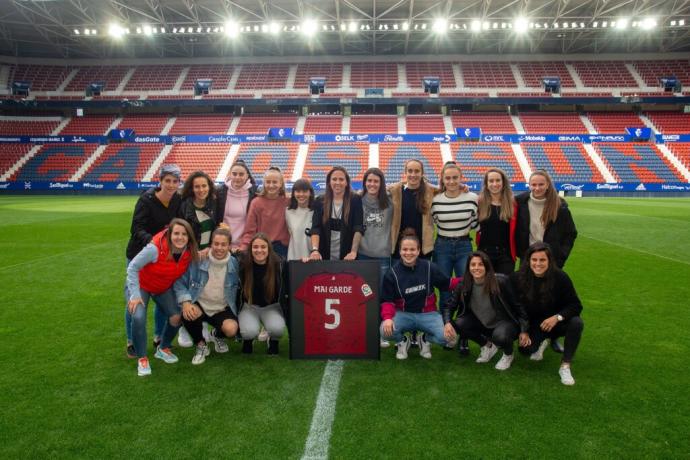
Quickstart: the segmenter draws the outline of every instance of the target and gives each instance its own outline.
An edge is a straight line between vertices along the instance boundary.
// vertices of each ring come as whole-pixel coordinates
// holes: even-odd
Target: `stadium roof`
[[[431,0],[30,0],[1,0],[0,5],[0,55],[22,57],[99,58],[234,57],[306,56],[315,55],[360,56],[417,54],[489,55],[523,53],[625,53],[690,51],[690,0],[556,0],[539,2],[527,0],[479,0],[475,1]],[[113,38],[108,31],[124,34],[118,39]],[[516,23],[517,18],[524,18],[521,24]]]

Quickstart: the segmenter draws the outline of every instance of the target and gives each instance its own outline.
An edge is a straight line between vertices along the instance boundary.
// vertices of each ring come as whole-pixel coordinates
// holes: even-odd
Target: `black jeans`
[[[577,316],[560,322],[549,332],[541,330],[539,321],[531,325],[528,331],[532,344],[528,347],[520,347],[520,352],[527,355],[534,353],[545,339],[555,340],[559,337],[565,337],[564,342],[564,351],[562,361],[568,363],[572,361],[580,341],[584,326],[581,317]]]
[[[510,321],[499,321],[494,329],[490,329],[485,327],[473,313],[469,312],[464,315],[457,318],[453,324],[461,339],[471,339],[483,347],[489,340],[501,349],[507,355],[512,355],[513,351],[513,342],[518,338],[518,329],[517,325]]]
[[[489,258],[496,273],[500,273],[508,275],[515,271],[515,263],[512,258],[509,251],[505,248],[497,247],[481,247],[477,249],[486,253]]]
[[[184,318],[184,314],[182,317],[184,325],[192,338],[194,345],[204,341],[203,334],[203,322],[206,322],[210,324],[215,328],[217,337],[220,338],[226,337],[222,329],[222,325],[225,320],[233,320],[237,322],[237,318],[230,309],[227,307],[222,311],[210,316],[205,313],[198,303],[194,303],[196,307],[202,310],[202,315],[198,318],[196,320],[190,321]]]

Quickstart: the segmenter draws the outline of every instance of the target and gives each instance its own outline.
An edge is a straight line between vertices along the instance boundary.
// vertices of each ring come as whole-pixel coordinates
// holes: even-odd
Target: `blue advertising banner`
[[[464,140],[475,141],[480,140],[481,136],[481,128],[477,127],[461,127],[456,129],[456,133],[459,140]]]
[[[626,127],[626,132],[636,141],[649,141],[652,133],[651,128],[645,127]]]
[[[656,134],[656,143],[677,142],[686,142],[690,143],[690,134]]]

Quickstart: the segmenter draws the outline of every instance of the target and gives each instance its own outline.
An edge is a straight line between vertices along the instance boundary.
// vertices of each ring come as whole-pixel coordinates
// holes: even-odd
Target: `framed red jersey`
[[[379,359],[379,330],[380,312],[379,299],[379,261],[327,261],[303,263],[292,261],[290,265],[291,306],[290,311],[290,356],[294,359],[352,358]]]

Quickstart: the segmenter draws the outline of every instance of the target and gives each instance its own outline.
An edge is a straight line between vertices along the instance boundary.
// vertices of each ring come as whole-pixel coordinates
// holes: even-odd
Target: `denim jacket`
[[[174,290],[177,300],[180,305],[186,302],[196,302],[207,283],[209,278],[208,270],[210,263],[210,259],[205,259],[190,265],[184,275],[175,282],[174,286]],[[224,285],[225,299],[227,304],[236,316],[238,313],[236,299],[239,283],[238,269],[239,267],[236,257],[230,256],[227,264],[227,268]]]

